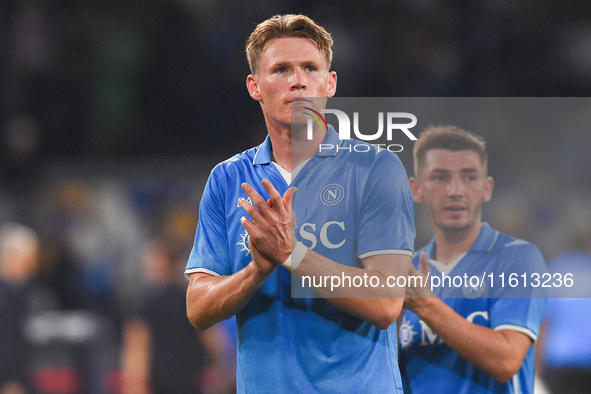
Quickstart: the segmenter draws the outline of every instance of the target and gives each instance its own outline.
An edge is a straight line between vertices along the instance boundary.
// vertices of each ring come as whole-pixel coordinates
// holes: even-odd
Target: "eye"
[[[285,73],[287,71],[285,67],[278,67],[275,72],[278,73]]]
[[[313,72],[317,70],[317,68],[313,66],[309,65],[310,66],[306,66],[306,71],[311,72]]]

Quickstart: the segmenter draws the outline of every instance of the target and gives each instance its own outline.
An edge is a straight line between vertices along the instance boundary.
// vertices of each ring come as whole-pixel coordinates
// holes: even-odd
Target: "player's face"
[[[424,203],[432,223],[438,228],[444,231],[464,231],[480,224],[482,203],[490,200],[492,194],[493,184],[492,178],[485,175],[484,168],[477,153],[471,150],[454,151],[443,149],[434,149],[427,151],[423,165],[417,178],[411,180],[414,202]]]
[[[312,41],[302,38],[289,37],[270,40],[265,46],[259,59],[257,73],[247,77],[247,87],[252,98],[260,102],[266,121],[280,125],[292,125],[292,106],[304,107],[311,105],[315,107],[319,104],[303,100],[304,98],[319,97],[332,97],[336,90],[336,73],[328,71],[328,66],[323,54]],[[303,116],[301,120],[305,122],[307,118]]]

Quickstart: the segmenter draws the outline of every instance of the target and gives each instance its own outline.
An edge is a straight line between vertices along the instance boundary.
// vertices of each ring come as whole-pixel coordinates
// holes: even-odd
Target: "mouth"
[[[456,204],[452,204],[444,207],[444,210],[450,212],[457,212],[466,211],[467,209],[465,206]]]
[[[289,103],[295,103],[300,102],[308,103],[312,102],[308,99],[301,97],[293,97],[289,99]]]

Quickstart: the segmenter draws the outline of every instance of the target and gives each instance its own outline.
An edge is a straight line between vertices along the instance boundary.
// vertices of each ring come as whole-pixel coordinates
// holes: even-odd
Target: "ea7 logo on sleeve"
[[[249,204],[254,205],[250,197],[247,197],[246,200]],[[241,208],[239,201],[241,199],[237,199],[236,206],[236,207]]]
[[[338,184],[329,184],[322,189],[320,193],[320,199],[323,204],[329,206],[335,205],[344,199],[345,192],[344,188]]]

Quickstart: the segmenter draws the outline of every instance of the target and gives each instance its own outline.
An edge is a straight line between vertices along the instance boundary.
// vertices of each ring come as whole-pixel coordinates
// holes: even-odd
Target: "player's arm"
[[[524,333],[509,329],[496,330],[478,325],[470,322],[456,312],[443,301],[435,296],[426,288],[411,288],[408,292],[404,307],[416,313],[440,338],[463,358],[498,382],[505,382],[509,380],[518,372],[529,349],[533,342],[532,338]],[[425,252],[420,254],[421,272],[428,270],[428,262]]]
[[[401,311],[404,300],[405,289],[388,285],[388,277],[394,278],[407,275],[411,262],[411,257],[403,254],[380,254],[367,257],[362,260],[363,268],[352,267],[337,263],[309,249],[300,265],[291,273],[304,282],[303,277],[320,278],[328,277],[341,278],[346,277],[357,278],[362,285],[349,287],[344,282],[334,288],[330,282],[325,286],[313,288],[317,293],[343,311],[368,322],[381,329],[388,328],[398,317]],[[371,282],[366,278],[371,278]]]
[[[253,295],[276,268],[260,258],[257,262],[253,261],[243,269],[231,275],[215,276],[207,273],[199,272],[190,274],[186,300],[187,314],[189,321],[199,330],[204,330],[240,312],[248,303]]]
[[[244,268],[231,274],[224,270],[224,264],[213,264],[209,261],[203,261],[195,262],[192,267],[207,267],[207,272],[193,272],[189,274],[189,283],[186,296],[187,319],[199,330],[204,330],[240,312],[248,303],[254,294],[277,267],[260,258],[256,261],[252,261]],[[200,239],[210,238],[208,242],[202,242],[205,247],[205,252],[197,253],[195,258],[202,259],[215,256],[224,261],[224,254],[228,252],[225,247],[227,243],[223,202],[224,198],[218,195],[223,188],[213,172],[208,181],[200,206],[200,224],[197,230]],[[221,275],[214,274],[221,271]]]
[[[520,368],[533,340],[524,333],[509,329],[495,330],[469,322],[438,298],[427,298],[420,301],[411,309],[446,343],[463,358],[493,378],[496,382],[505,382],[511,379]]]

